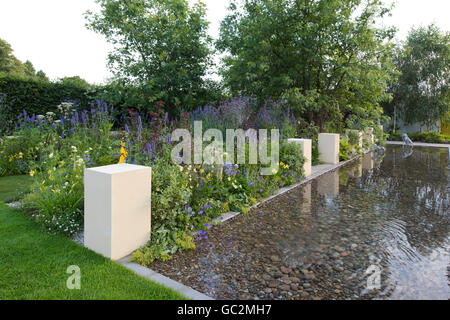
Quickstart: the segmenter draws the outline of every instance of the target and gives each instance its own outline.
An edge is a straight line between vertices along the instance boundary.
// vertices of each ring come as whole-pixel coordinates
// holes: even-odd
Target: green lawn
[[[20,176],[14,176],[0,177],[0,202],[5,202],[5,203],[14,201],[19,199],[21,195],[25,192],[29,190],[29,186],[32,181],[32,177],[28,175],[22,175]]]
[[[11,208],[0,202],[0,300],[5,299],[167,299],[186,299],[176,292],[136,275],[127,269],[85,248],[62,236],[45,234],[29,217],[19,210]],[[9,178],[0,178],[0,199],[17,196],[17,190],[25,186],[22,176],[16,180]],[[79,266],[81,273],[81,290],[69,290],[66,285],[68,279],[71,274],[66,274],[67,268],[72,265]]]

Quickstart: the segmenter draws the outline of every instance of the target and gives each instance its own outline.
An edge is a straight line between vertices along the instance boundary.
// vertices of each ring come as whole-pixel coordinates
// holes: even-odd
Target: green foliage
[[[0,138],[0,176],[13,175],[28,174],[31,168],[38,159],[39,154],[40,154],[38,145],[41,143],[42,139],[38,129],[33,128],[33,129],[23,131],[19,138]]]
[[[344,137],[340,139],[340,143],[339,158],[340,161],[345,161],[350,159],[350,154],[352,150],[352,148],[347,137]]]
[[[153,228],[157,233],[159,228],[170,226],[178,226],[181,224],[185,229],[188,217],[185,211],[186,206],[189,204],[192,194],[189,184],[189,175],[179,166],[164,158],[158,158],[152,165],[153,170],[152,179],[152,220]]]
[[[1,39],[0,40],[0,74],[8,74],[21,76],[25,73],[25,68],[23,64],[13,55],[13,51],[9,43]]]
[[[318,165],[320,164],[320,160],[319,159],[320,155],[318,147],[318,143],[312,145],[312,162],[311,160],[313,167],[314,165]]]
[[[284,140],[280,146],[280,159],[282,160],[283,164],[287,165],[293,174],[301,177],[304,176],[304,170],[303,166],[306,160],[306,159],[303,155],[302,150],[300,145],[293,143],[288,143]]]
[[[62,78],[57,82],[59,83],[66,86],[71,87],[75,87],[87,90],[91,88],[91,85],[85,80],[78,76],[73,76],[71,77],[66,77]]]
[[[195,249],[194,237],[185,232],[181,231],[177,231],[172,233],[173,237],[169,237],[169,243],[164,243],[152,244],[150,245],[135,251],[132,255],[131,261],[133,261],[143,265],[147,265],[151,263],[156,260],[167,261],[171,259],[171,255],[167,249],[169,246],[178,248],[176,250],[190,250]],[[163,238],[167,240],[168,238]]]
[[[393,29],[379,29],[375,22],[390,12],[380,0],[370,0],[366,2],[341,0],[301,1],[269,0],[244,0],[240,6],[236,0],[231,2],[229,15],[223,20],[217,47],[228,54],[224,59],[225,68],[221,71],[225,82],[232,94],[256,95],[259,100],[284,98],[291,109],[296,115],[319,127],[322,133],[328,122],[334,125],[344,122],[349,126],[358,123],[364,127],[378,122],[382,117],[383,110],[379,107],[379,101],[390,97],[385,93],[388,82],[396,75],[392,62],[392,53],[390,40],[393,35]]]
[[[100,13],[87,12],[88,28],[105,36],[107,41],[113,44],[115,48],[109,55],[109,65],[117,78],[136,86],[145,100],[151,105],[160,99],[169,107],[168,111],[173,115],[178,115],[182,109],[188,109],[198,105],[198,99],[206,88],[203,78],[206,74],[210,59],[210,50],[209,45],[211,40],[207,33],[208,24],[205,19],[206,13],[204,4],[200,2],[196,3],[192,6],[185,0],[96,0],[100,7]]]
[[[359,145],[359,137],[356,133],[352,132],[349,132],[348,134],[341,137],[340,141],[339,160],[341,161],[345,161],[353,158],[357,156],[362,154],[362,150],[360,146]],[[372,146],[367,145],[365,149],[370,149]]]
[[[34,188],[33,193],[29,194],[24,201],[24,205],[31,209],[35,209],[33,216],[36,222],[45,228],[45,230],[51,233],[58,233],[70,236],[80,230],[83,225],[83,204],[84,192],[82,180],[84,164],[76,161],[76,156],[73,154],[75,165],[71,171],[65,167],[60,165],[38,175]],[[56,166],[58,164],[52,161]]]
[[[450,86],[449,82],[450,76],[450,32],[443,32],[433,25],[411,30],[405,43],[398,50],[395,60],[396,66],[401,72],[398,82],[392,84],[390,90],[393,94],[393,100],[384,106],[388,113],[402,119],[408,124],[417,122],[430,128],[450,110]]]
[[[48,81],[48,79],[44,72],[41,70],[37,72],[36,71],[32,63],[27,60],[24,64],[13,55],[13,51],[10,45],[5,40],[0,39],[0,75],[8,75],[17,76],[29,79],[40,81]]]

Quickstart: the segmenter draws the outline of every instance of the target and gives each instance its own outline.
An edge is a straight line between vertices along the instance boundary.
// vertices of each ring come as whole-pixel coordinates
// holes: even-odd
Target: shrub
[[[30,170],[39,160],[40,148],[42,144],[42,138],[38,128],[31,128],[33,129],[23,131],[19,137],[8,138],[6,137],[0,139],[0,176],[27,174]]]
[[[13,130],[14,126],[14,120],[15,120],[12,103],[8,101],[7,96],[6,94],[0,92],[0,137],[8,134]]]
[[[351,150],[351,146],[347,137],[342,137],[340,140],[339,161],[345,161],[349,159],[350,157]]]
[[[33,191],[24,201],[25,207],[35,209],[33,216],[37,223],[41,225],[49,232],[59,233],[71,236],[82,228],[83,224],[83,200],[84,196],[83,181],[83,174],[84,162],[79,160],[74,153],[71,159],[65,159],[74,163],[72,170],[67,170],[63,167],[56,167],[58,161],[50,161],[56,166],[39,175]]]
[[[295,175],[300,177],[304,176],[304,171],[303,166],[306,160],[302,152],[301,146],[297,144],[293,143],[288,143],[285,141],[283,141],[280,146],[280,160],[289,167],[290,171]]]
[[[343,136],[340,140],[339,160],[341,161],[345,161],[353,158],[358,155],[362,154],[362,151],[360,146],[359,145],[359,138],[356,134],[352,133],[349,133],[348,136]]]
[[[153,229],[157,231],[158,229],[172,225],[175,226],[185,226],[188,219],[185,209],[189,203],[192,195],[191,187],[189,181],[189,175],[179,166],[163,158],[158,158],[152,165],[152,215],[152,219]]]

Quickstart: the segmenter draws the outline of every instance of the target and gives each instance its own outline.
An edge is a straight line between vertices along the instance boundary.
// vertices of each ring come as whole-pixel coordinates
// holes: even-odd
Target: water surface
[[[430,148],[406,149],[400,146],[389,146],[384,156],[369,154],[354,163],[328,174],[278,197],[246,215],[242,215],[213,229],[208,240],[198,241],[196,250],[175,255],[172,261],[164,263],[158,262],[151,264],[151,268],[217,299],[450,299],[449,282],[450,276],[449,188],[448,149]]]

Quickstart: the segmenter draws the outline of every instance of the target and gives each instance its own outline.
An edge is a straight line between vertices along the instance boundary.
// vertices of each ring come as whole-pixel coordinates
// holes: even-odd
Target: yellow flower
[[[48,170],[48,175],[51,175],[52,174],[52,170]]]
[[[121,145],[120,158],[118,164],[126,163],[125,162],[126,157],[127,159],[128,154],[127,150],[125,148],[125,144],[122,140]]]
[[[206,171],[203,169],[204,168],[200,169],[200,173],[202,173],[202,174]]]
[[[23,157],[23,153],[21,152],[19,152],[18,157],[19,155],[19,159],[21,159]]]
[[[275,170],[274,168],[272,171],[273,174],[276,174],[277,172],[276,168]]]
[[[282,162],[280,162],[280,165],[283,166],[285,164]]]
[[[50,181],[54,180],[53,176],[49,176],[49,180],[52,180]]]
[[[31,175],[29,176],[34,176],[35,175],[35,171],[33,170],[31,170],[29,174]]]

